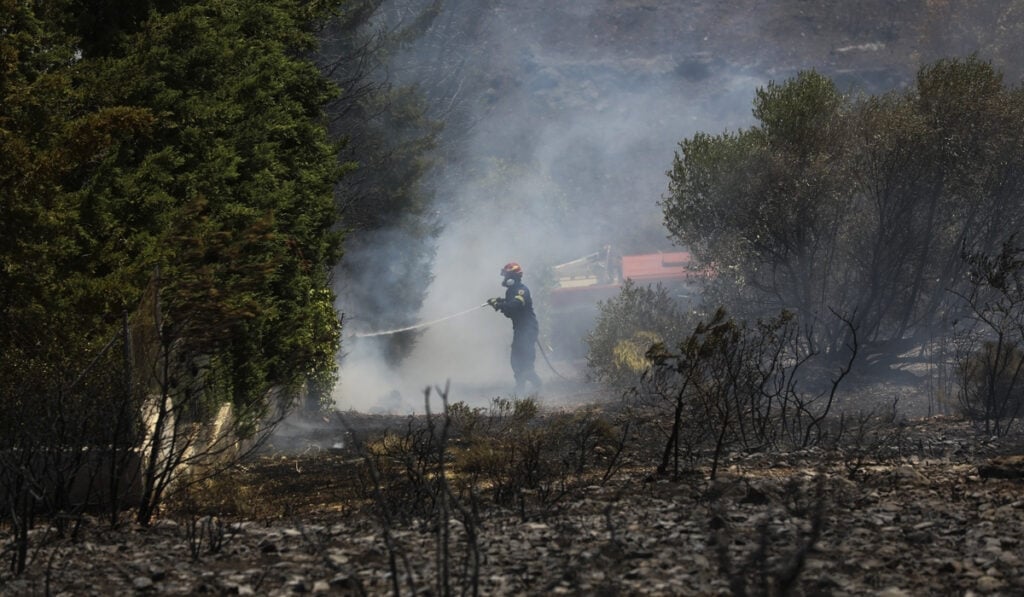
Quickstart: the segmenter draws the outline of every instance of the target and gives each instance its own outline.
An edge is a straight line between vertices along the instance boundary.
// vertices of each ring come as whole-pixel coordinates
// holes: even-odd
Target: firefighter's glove
[[[492,298],[487,300],[487,304],[490,305],[496,312],[500,309],[504,299],[498,298]]]

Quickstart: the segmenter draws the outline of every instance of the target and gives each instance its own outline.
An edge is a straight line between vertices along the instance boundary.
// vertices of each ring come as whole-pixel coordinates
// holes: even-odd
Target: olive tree
[[[849,210],[843,175],[846,166],[845,99],[825,76],[806,71],[785,84],[771,84],[757,91],[753,112],[760,125],[747,130],[715,136],[701,134],[681,142],[670,175],[669,195],[663,202],[666,226],[676,241],[691,248],[700,260],[714,268],[720,299],[742,315],[757,315],[788,307],[807,323],[822,317],[823,299],[828,296],[840,263],[835,239]]]
[[[813,324],[824,351],[840,351],[849,340],[849,326],[828,317],[829,310],[851,314],[851,322],[861,335],[865,356],[888,362],[930,338],[963,309],[948,290],[963,291],[967,282],[961,249],[993,250],[993,241],[1018,228],[1024,215],[1024,116],[1020,89],[1007,87],[993,66],[972,56],[963,60],[944,60],[920,69],[915,87],[875,97],[843,96],[828,79],[811,71],[757,91],[753,111],[758,123],[749,129],[713,136],[701,133],[681,142],[670,175],[669,193],[662,202],[666,226],[676,242],[690,247],[701,261],[716,272],[712,299],[746,318],[791,309],[803,323]]]

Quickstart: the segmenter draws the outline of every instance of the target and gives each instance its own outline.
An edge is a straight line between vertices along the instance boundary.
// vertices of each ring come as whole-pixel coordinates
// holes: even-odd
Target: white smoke
[[[501,293],[498,269],[509,260],[522,263],[534,294],[546,268],[613,244],[631,253],[667,249],[658,201],[667,189],[667,176],[678,142],[701,130],[714,134],[751,125],[754,90],[773,80],[781,82],[801,70],[816,69],[833,77],[841,87],[862,85],[874,92],[910,81],[919,61],[984,49],[970,37],[991,27],[964,28],[964,22],[990,23],[1000,12],[987,5],[935,7],[923,16],[910,4],[866,12],[851,3],[764,2],[755,10],[728,3],[699,2],[684,10],[667,2],[500,0],[447,0],[430,30],[388,66],[396,84],[415,84],[449,126],[442,141],[446,161],[430,181],[436,196],[436,218],[444,224],[431,274],[434,278],[417,320],[428,321],[463,310]],[[453,399],[481,403],[513,387],[508,357],[512,325],[490,309],[482,309],[425,329],[410,357],[395,369],[384,364],[381,338],[346,339],[336,403],[341,409],[421,411],[423,388],[453,381]],[[398,308],[373,290],[376,276],[396,275],[378,264],[410,250],[399,231],[387,229],[357,247],[347,247],[346,260],[365,266],[363,277],[339,281],[357,289],[338,304],[355,330],[367,331],[394,326]],[[386,0],[381,19],[411,20],[434,0]],[[538,373],[552,378],[538,358]],[[536,304],[542,323],[545,304]],[[919,15],[930,28],[919,30]]]
[[[572,44],[584,49],[577,55],[545,46],[544,40],[526,33],[546,17],[540,10],[488,11],[480,28],[490,36],[476,60],[501,83],[484,98],[475,98],[473,134],[463,137],[454,162],[445,164],[432,181],[437,197],[437,215],[445,226],[436,249],[433,279],[417,320],[428,321],[456,313],[503,294],[499,269],[508,261],[518,261],[526,271],[524,280],[537,296],[547,267],[591,253],[608,244],[628,246],[629,250],[650,251],[669,248],[658,205],[678,142],[699,130],[734,129],[749,123],[752,91],[765,81],[737,72],[710,73],[697,84],[679,75],[681,59],[669,53],[645,57],[592,56],[585,41]],[[339,386],[334,394],[338,408],[365,411],[422,412],[424,387],[452,383],[452,399],[480,405],[514,388],[508,354],[512,333],[510,321],[488,307],[426,328],[418,338],[414,352],[395,369],[386,365],[381,353],[383,340],[371,338],[346,339]],[[343,304],[340,309],[362,326],[387,307],[385,297],[374,297],[375,304]],[[383,254],[404,249],[398,241],[373,248]],[[554,378],[538,354],[537,371],[548,382]],[[592,9],[578,8],[575,17],[591,18]],[[543,322],[545,304],[534,304]]]

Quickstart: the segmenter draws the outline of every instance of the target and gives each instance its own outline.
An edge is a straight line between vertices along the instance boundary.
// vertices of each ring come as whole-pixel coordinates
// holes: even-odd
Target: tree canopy
[[[163,332],[180,341],[183,354],[224,364],[226,395],[235,401],[264,399],[272,387],[294,396],[308,382],[329,389],[340,330],[328,276],[341,251],[333,189],[344,173],[328,131],[325,110],[339,92],[309,56],[317,47],[316,31],[339,2],[298,2],[291,0],[197,0],[169,2],[45,3],[3,2],[0,14],[0,159],[6,166],[0,174],[0,344],[5,401],[10,404],[31,380],[43,375],[54,388],[63,387],[117,329],[123,312],[134,310],[154,276],[159,274]],[[119,17],[102,20],[87,7]]]
[[[966,284],[963,251],[990,251],[1020,226],[1024,210],[1024,163],[1021,158],[1024,127],[1020,88],[1008,87],[990,63],[973,57],[940,61],[920,69],[915,86],[879,96],[842,95],[828,78],[812,71],[758,90],[753,107],[757,124],[748,129],[716,135],[698,134],[681,142],[671,171],[669,192],[662,204],[666,225],[675,241],[688,246],[716,272],[715,298],[744,314],[759,315],[793,308],[803,322],[819,326],[820,338],[835,349],[841,346],[844,327],[829,311],[849,317],[867,342],[885,343],[920,340],[954,317],[962,306],[953,292]]]

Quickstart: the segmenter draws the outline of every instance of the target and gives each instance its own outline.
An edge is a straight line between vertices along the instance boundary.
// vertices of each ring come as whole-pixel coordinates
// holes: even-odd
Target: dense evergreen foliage
[[[418,187],[438,125],[426,120],[411,88],[392,88],[382,71],[391,47],[418,27],[382,34],[378,26],[381,2],[328,0],[60,0],[44,3],[0,1],[0,288],[0,504],[23,548],[36,510],[59,511],[68,506],[68,484],[97,473],[81,455],[63,456],[65,446],[94,446],[112,478],[106,499],[116,523],[124,473],[141,474],[137,520],[147,524],[180,470],[187,465],[193,478],[238,449],[237,438],[259,438],[303,394],[314,404],[329,402],[336,375],[341,330],[333,284],[345,233],[367,242],[366,233],[392,226],[425,244],[438,229],[426,216],[426,195]],[[429,270],[430,251],[425,247],[400,265],[408,270]],[[420,286],[397,293],[414,313],[429,275]],[[419,27],[437,12],[427,10]]]
[[[150,287],[160,298],[131,319],[133,327],[156,326],[164,355],[174,354],[192,378],[170,383],[197,383],[196,370],[206,370],[204,400],[244,405],[256,417],[273,392],[289,402],[304,388],[330,391],[340,331],[328,277],[341,252],[334,189],[344,173],[326,125],[325,109],[339,92],[311,59],[321,22],[333,15],[337,2],[206,0],[173,2],[29,3],[13,1],[0,4],[0,159],[5,165],[0,175],[0,385],[5,439],[14,441],[14,429],[52,425],[84,387],[77,382],[122,332],[125,314],[136,312]],[[157,349],[134,345],[136,353],[159,354]],[[114,363],[129,369],[131,358]]]

